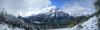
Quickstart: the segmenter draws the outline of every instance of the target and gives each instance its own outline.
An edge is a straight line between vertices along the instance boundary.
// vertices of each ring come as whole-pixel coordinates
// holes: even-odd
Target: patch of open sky
[[[74,6],[72,5],[75,3],[77,3],[81,6],[85,8],[89,8],[93,9],[94,8],[93,3],[96,1],[94,0],[51,0],[52,5],[57,6],[55,7],[60,8],[65,5],[68,7]]]
[[[55,7],[57,7],[57,8],[61,8],[61,9],[68,10],[64,12],[69,12],[70,11],[71,14],[75,14],[73,12],[77,13],[78,12],[81,13],[80,11],[84,11],[88,13],[94,12],[95,14],[96,10],[95,10],[95,6],[93,4],[96,0],[51,0],[52,5],[54,5]],[[79,11],[75,10],[78,9]],[[84,14],[84,12],[83,13]],[[69,9],[69,10],[68,9]],[[72,10],[72,11],[71,11]],[[77,11],[77,12],[76,11]]]

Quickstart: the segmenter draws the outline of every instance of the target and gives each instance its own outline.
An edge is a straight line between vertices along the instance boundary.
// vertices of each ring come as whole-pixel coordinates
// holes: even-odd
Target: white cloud
[[[50,0],[25,0],[25,1],[28,5],[29,7],[36,8],[40,8],[47,7],[51,4]]]
[[[8,13],[16,15],[20,13],[18,12],[23,12],[23,13],[29,10],[36,9],[40,9],[50,6],[48,5],[52,5],[51,4],[50,0],[0,0],[0,9],[5,8],[8,12]]]
[[[87,8],[85,8],[79,5],[81,4],[78,3],[74,3],[73,6],[69,7],[64,7],[64,11],[70,15],[75,16],[77,16],[86,15],[84,16],[93,14],[97,11],[95,9]]]
[[[96,0],[77,0],[77,1],[67,4],[66,2],[62,8],[66,11],[64,12],[66,12],[70,14],[75,16],[76,14],[76,16],[85,15],[90,15],[96,12],[95,8],[93,4],[93,2],[94,4]]]

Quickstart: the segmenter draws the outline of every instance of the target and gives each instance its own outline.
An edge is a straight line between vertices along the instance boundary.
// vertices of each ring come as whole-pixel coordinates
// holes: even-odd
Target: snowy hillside
[[[0,30],[100,30],[100,0],[0,0]]]
[[[53,9],[57,8],[54,6],[49,6],[51,7],[47,7],[42,9],[35,9],[28,11],[25,12],[27,13],[20,13],[21,16],[25,17],[33,15],[37,15],[42,13],[46,13],[50,11],[51,10],[55,11]]]
[[[67,13],[72,16],[80,16],[84,15],[85,16],[94,14],[96,11],[96,10],[89,8],[85,8],[78,5],[74,5],[74,6],[62,9],[61,8],[62,11]],[[42,9],[34,9],[27,11],[24,13],[20,13],[21,16],[26,17],[28,16],[41,14],[50,12],[50,11],[54,12],[56,10],[54,9],[58,9],[54,6],[49,6],[51,7],[47,7]]]
[[[13,27],[10,25],[4,24],[0,24],[0,30],[26,30],[23,28]]]
[[[33,30],[35,29],[38,28],[37,25],[39,24],[40,25],[39,28],[42,28],[40,29],[45,30],[43,28],[48,28],[46,30],[98,30],[96,23],[97,25],[97,17],[94,17],[96,16],[89,18],[91,17],[86,16],[89,15],[91,15],[95,13],[97,11],[89,9],[78,6],[77,7],[75,6],[74,8],[74,6],[67,9],[59,9],[54,6],[49,6],[51,7],[46,7],[46,8],[39,10],[41,9],[36,9],[28,11],[25,13],[21,13],[19,14],[23,17],[15,18],[15,16],[7,14],[3,17],[4,16],[0,16],[1,18],[1,19],[5,17],[6,19],[7,20],[3,19],[3,22],[8,23],[4,25],[5,24],[1,24],[0,26],[2,26],[0,28],[3,30],[6,28],[8,30],[27,30],[25,29],[30,30],[30,29]],[[78,24],[77,22],[79,19],[81,23]],[[15,27],[14,29],[12,25],[16,26]],[[83,26],[80,28],[79,25]],[[89,20],[87,20],[88,17]],[[8,27],[11,26],[12,26],[12,27]],[[57,22],[57,26],[56,24]],[[1,21],[2,23],[2,20]],[[44,26],[46,27],[43,27]]]
[[[97,25],[97,20],[98,22],[97,17],[93,16],[95,17],[92,17],[87,21],[83,23],[81,23],[81,24],[83,28],[81,28],[79,29],[77,24],[76,26],[75,26],[71,28],[65,28],[53,29],[45,29],[46,30],[98,30]],[[16,27],[14,28],[10,25],[4,24],[0,24],[0,30],[24,30],[26,29]],[[43,29],[41,29],[41,30],[45,30]],[[34,29],[33,28],[33,30],[34,30]]]
[[[45,29],[48,30],[98,30],[97,22],[97,20],[98,22],[97,17],[93,16],[95,17],[91,17],[88,21],[81,23],[80,23],[82,27],[83,28],[79,28],[79,26],[77,25],[71,28],[65,28],[53,29]]]

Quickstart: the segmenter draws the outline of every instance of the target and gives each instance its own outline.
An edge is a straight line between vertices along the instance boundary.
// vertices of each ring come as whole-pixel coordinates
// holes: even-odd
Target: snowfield
[[[24,30],[26,29],[15,27],[11,27],[11,25],[4,24],[0,24],[0,30]]]
[[[82,27],[84,28],[80,30],[98,30],[97,21],[98,21],[97,16],[96,18],[95,16],[91,18],[87,21],[80,25],[84,26]]]
[[[47,7],[42,9],[36,9],[28,11],[24,12],[26,13],[21,12],[20,15],[24,17],[31,16],[32,15],[36,15],[44,13],[50,12],[50,10],[51,10],[55,11],[53,10],[57,8],[54,6],[49,6],[51,7]]]

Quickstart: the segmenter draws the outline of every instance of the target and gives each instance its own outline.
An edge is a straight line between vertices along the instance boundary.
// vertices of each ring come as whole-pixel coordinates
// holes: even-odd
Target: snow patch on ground
[[[87,21],[82,24],[83,28],[80,30],[98,30],[97,21],[98,21],[97,16],[96,18],[95,16],[91,18]]]
[[[24,30],[26,29],[16,27],[14,28],[9,25],[5,24],[0,24],[0,30]]]

